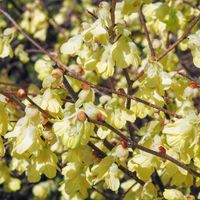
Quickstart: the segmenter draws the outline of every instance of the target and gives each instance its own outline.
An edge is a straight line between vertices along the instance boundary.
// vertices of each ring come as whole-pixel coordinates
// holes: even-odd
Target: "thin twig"
[[[198,177],[200,177],[200,173],[199,173],[191,168],[189,166],[182,163],[170,156],[166,154],[163,154],[159,152],[155,151],[141,145],[140,145],[133,141],[122,133],[122,132],[117,129],[113,127],[109,124],[105,122],[100,122],[96,120],[92,119],[89,119],[89,122],[103,126],[111,130],[128,143],[132,149],[134,149],[136,148],[145,152],[156,156],[164,159],[170,161],[176,165],[184,169],[190,173]]]
[[[42,113],[49,118],[54,118],[54,117],[50,115],[47,111],[44,110],[31,99],[27,96],[26,95],[26,99],[34,106]]]
[[[77,74],[69,72],[66,72],[66,75],[76,79],[82,82],[84,82],[88,84],[92,88],[96,90],[97,91],[104,92],[102,93],[109,94],[115,94],[119,96],[125,97],[126,98],[131,99],[135,101],[146,105],[155,109],[159,111],[161,111],[171,116],[173,116],[177,118],[181,118],[182,117],[178,115],[164,108],[163,108],[151,103],[137,97],[131,96],[120,92],[115,90],[103,87],[96,85],[93,84],[85,80]]]
[[[200,19],[200,13],[198,16],[194,18],[186,30],[180,38],[165,50],[160,54],[161,55],[156,56],[154,60],[158,61],[162,59],[165,56],[171,51],[186,38],[191,32],[194,27],[198,22]]]
[[[156,156],[164,159],[170,161],[176,165],[184,169],[189,172],[189,173],[194,175],[198,177],[200,177],[200,173],[194,170],[187,165],[186,165],[182,163],[170,156],[166,154],[162,154],[159,152],[157,152],[153,150],[147,148],[143,146],[136,143],[135,143],[131,145],[133,146],[131,147],[139,149],[145,152]]]
[[[63,75],[63,82],[70,95],[74,102],[75,102],[79,99],[78,98],[77,94],[76,94],[71,86],[68,81],[66,77]]]
[[[20,107],[20,112],[21,110],[24,114],[25,106],[20,100],[19,102],[18,98],[14,95],[14,93],[10,91],[9,92],[4,90],[5,89],[0,88],[0,93],[2,94],[13,102]]]
[[[198,81],[187,74],[181,73],[183,72],[178,71],[177,73],[182,76],[195,83],[197,87],[199,87],[200,89],[200,85],[199,81]]]
[[[95,124],[103,126],[109,129],[119,136],[121,138],[128,143],[131,148],[134,149],[136,148],[148,153],[164,159],[170,161],[180,167],[184,169],[190,173],[196,176],[200,177],[200,173],[197,172],[186,165],[182,163],[177,160],[166,154],[162,154],[153,150],[147,148],[141,145],[140,145],[133,141],[122,133],[122,132],[117,129],[113,127],[109,124],[105,122],[95,120],[88,117],[88,121]],[[28,97],[26,97],[29,102],[36,107],[39,111],[43,113],[50,118],[54,118],[54,117],[50,115],[47,111],[44,110],[27,96]],[[119,168],[122,169],[126,171],[128,169],[124,169],[124,167],[122,166]],[[125,172],[128,173],[132,173],[130,172]],[[106,154],[102,155],[103,156]]]
[[[144,70],[141,71],[141,73],[140,71],[132,81],[131,79],[132,83],[133,83],[137,81],[139,79],[144,75]]]
[[[103,192],[102,192],[93,186],[92,187],[96,192],[100,194],[107,199],[108,198],[110,198]]]
[[[115,35],[114,31],[115,23],[115,12],[116,4],[116,0],[112,0],[111,3],[111,11],[110,9],[111,17],[111,21],[112,23],[110,27],[109,31],[111,35],[111,40],[113,43]]]
[[[127,68],[123,70],[127,83],[128,87],[127,88],[127,94],[130,95],[132,90],[132,82],[129,75],[128,69]],[[132,140],[136,140],[134,139],[135,137],[135,132],[133,128],[132,130],[131,122],[127,121],[126,124],[126,126],[130,134],[130,136]],[[131,104],[131,99],[127,99],[126,104],[126,109],[130,110]]]
[[[119,137],[126,141],[127,141],[127,137],[122,133],[118,130],[113,127],[109,124],[105,122],[99,121],[96,120],[88,117],[88,121],[94,124],[100,125],[105,127],[116,133]]]
[[[153,104],[146,101],[137,97],[133,97],[129,95],[124,94],[114,90],[103,87],[98,86],[91,83],[82,78],[79,74],[76,73],[71,70],[56,57],[42,47],[26,33],[21,29],[21,28],[9,14],[0,8],[0,13],[1,13],[10,20],[17,29],[38,49],[45,54],[52,60],[56,63],[57,63],[58,67],[62,69],[66,74],[66,75],[85,83],[86,83],[96,90],[102,92],[110,93],[111,94],[115,94],[119,96],[124,96],[122,97],[128,98],[146,105],[155,109],[163,112],[171,116],[173,116],[179,118],[180,118],[180,116],[175,114],[176,113],[171,112],[168,110]]]
[[[126,135],[125,137],[121,132],[117,130],[113,127],[105,122],[98,121],[93,119],[88,116],[87,117],[89,122],[94,123],[96,125],[101,125],[105,126],[105,124],[107,128],[113,131],[117,134],[118,134],[119,137],[122,138],[126,139]],[[127,169],[124,167],[120,165],[118,165],[118,168],[125,173],[131,177],[135,180],[142,185],[144,185],[144,182],[138,178],[137,178],[136,174],[131,172]],[[106,157],[106,154],[95,146],[92,142],[88,142],[88,145],[93,149],[98,152],[99,156],[102,158]],[[79,97],[77,95],[74,91],[73,88],[68,89],[68,90],[71,95],[71,96],[75,95],[74,97],[75,99]],[[105,142],[103,142],[106,147],[110,150],[113,148],[110,143],[106,140],[103,141]],[[71,87],[69,83],[68,83],[70,87]]]
[[[0,81],[0,85],[10,86],[11,87],[15,87],[19,88],[21,86],[17,86],[15,83],[11,83],[5,82]]]
[[[150,37],[150,34],[146,25],[146,20],[144,15],[142,11],[143,5],[144,4],[142,4],[139,10],[139,14],[141,23],[143,25],[145,34],[147,39],[148,44],[150,51],[152,60],[153,58],[154,60],[155,55],[155,51],[152,44]]]
[[[122,198],[124,198],[127,194],[137,183],[133,183],[129,188],[127,191],[122,194]]]
[[[135,173],[130,171],[126,168],[123,166],[116,163],[117,164],[119,169],[127,175],[132,178],[141,185],[144,185],[144,182],[140,179],[137,177]],[[103,158],[107,156],[105,152],[104,152],[91,142],[88,142],[88,146],[90,146],[97,154],[100,158]]]
[[[94,19],[98,19],[98,17],[92,12],[88,10],[87,11]]]

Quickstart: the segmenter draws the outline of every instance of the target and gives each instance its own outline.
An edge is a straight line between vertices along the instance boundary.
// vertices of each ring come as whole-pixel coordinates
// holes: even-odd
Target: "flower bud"
[[[164,154],[166,153],[166,149],[162,146],[159,146],[159,153]]]
[[[24,89],[20,88],[17,92],[16,96],[17,94],[17,97],[21,98],[25,98],[26,97],[26,93]]]
[[[197,83],[193,82],[191,84],[190,82],[189,88],[190,86],[193,90],[194,89],[198,87]]]
[[[51,74],[54,78],[58,78],[62,76],[62,70],[61,70],[57,68],[57,69],[52,70]]]
[[[81,122],[84,122],[86,119],[86,114],[82,111],[80,111],[77,115],[77,120]]]
[[[126,141],[122,140],[120,143],[123,148],[127,148],[128,145]]]
[[[97,116],[97,120],[101,122],[105,121],[104,120],[104,115],[103,117],[102,113],[98,113]]]
[[[117,91],[121,94],[126,94],[124,89],[123,88],[119,88]]]
[[[89,85],[86,83],[82,83],[82,85],[81,85],[83,90],[90,90],[90,85]]]

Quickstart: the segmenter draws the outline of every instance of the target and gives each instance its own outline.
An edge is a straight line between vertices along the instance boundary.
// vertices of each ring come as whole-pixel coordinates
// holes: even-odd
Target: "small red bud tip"
[[[48,118],[47,114],[43,113],[41,113],[42,116],[44,120],[48,119]]]
[[[11,103],[13,101],[11,99],[6,97],[5,99],[6,103]]]
[[[119,88],[117,91],[121,94],[126,94],[124,89],[123,88]]]
[[[118,142],[114,141],[110,143],[114,146],[118,145],[117,144],[117,143]]]
[[[191,82],[189,86],[193,89],[197,88],[197,86],[198,88],[197,83],[193,82],[192,83]]]
[[[58,78],[62,76],[62,71],[59,69],[53,69],[51,73],[51,74],[54,78]]]
[[[162,146],[159,146],[159,153],[164,154],[166,153],[166,149]]]
[[[128,145],[126,141],[122,140],[120,143],[123,148],[127,148]]]
[[[17,97],[21,98],[25,98],[26,97],[26,93],[24,89],[20,88],[17,92]]]
[[[81,122],[84,122],[86,119],[86,114],[82,111],[80,111],[77,115],[77,120]]]
[[[97,120],[102,122],[103,120],[104,122],[104,115],[103,117],[102,113],[98,113],[97,116]]]
[[[82,83],[82,89],[85,90],[90,90],[90,85],[89,85],[86,83]]]
[[[77,73],[79,73],[81,75],[85,74],[84,73],[84,71],[82,67],[79,67],[77,71]]]

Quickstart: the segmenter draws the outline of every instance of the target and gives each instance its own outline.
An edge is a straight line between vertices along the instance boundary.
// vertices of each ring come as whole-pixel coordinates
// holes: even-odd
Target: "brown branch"
[[[119,137],[125,139],[126,141],[126,136],[125,136],[119,131],[110,125],[105,122],[98,121],[93,119],[88,116],[87,117],[89,122],[94,123],[96,126],[97,124],[100,125],[105,126],[105,124],[107,128],[115,132]],[[137,177],[135,173],[130,172],[129,170],[122,166],[117,164],[119,169],[134,179],[134,180],[142,185],[144,185],[144,182]],[[99,156],[102,158],[106,157],[106,154],[97,147],[91,142],[88,142],[88,145],[97,152],[98,152]],[[68,83],[69,85],[68,90],[71,95],[71,96],[75,95],[74,97],[75,99],[79,97],[77,95],[74,91],[70,84]],[[110,151],[112,148],[111,144],[106,140],[104,140],[103,143]],[[69,88],[70,86],[70,90]]]
[[[122,200],[127,194],[137,183],[133,183],[129,188],[127,191],[122,194]]]
[[[189,173],[194,175],[198,177],[200,177],[200,173],[194,170],[187,165],[186,165],[182,163],[170,156],[166,154],[161,154],[163,153],[157,152],[155,151],[145,147],[136,143],[133,143],[132,146],[132,148],[136,148],[141,150],[145,152],[156,156],[169,161],[182,168],[189,172]]]
[[[181,73],[183,72],[178,71],[177,73],[182,76],[195,83],[197,87],[199,87],[200,89],[200,85],[199,81],[198,81],[187,74]]]
[[[133,83],[137,81],[139,79],[144,75],[144,70],[141,71],[141,73],[140,71],[132,81],[131,79],[132,83]]]
[[[9,94],[14,95],[16,96],[17,95],[17,91],[15,91],[22,87],[18,86],[20,87],[16,86],[17,87],[19,88],[12,88],[12,91],[10,91],[10,89],[5,90],[0,88],[0,93],[11,95]],[[27,95],[35,96],[38,94],[34,93],[27,93]]]
[[[127,88],[127,94],[130,95],[131,94],[132,86],[132,82],[129,75],[128,69],[127,68],[123,70],[127,83],[128,87]],[[130,109],[131,103],[131,99],[127,99],[126,106],[127,109]]]
[[[55,118],[53,116],[48,113],[48,112],[44,110],[31,99],[27,96],[26,95],[26,99],[34,106],[42,113],[49,118]]]
[[[127,94],[130,95],[132,90],[132,82],[129,75],[128,69],[127,68],[123,70],[127,83],[128,87],[127,88]],[[130,134],[130,136],[132,140],[135,140],[135,132],[133,128],[132,130],[131,122],[127,121],[126,124],[126,126]],[[127,99],[126,103],[126,107],[129,111],[130,110],[131,104],[131,99]]]
[[[68,72],[66,72],[67,76],[69,76],[82,82],[84,82],[88,84],[92,88],[96,90],[97,91],[104,92],[102,93],[109,94],[115,94],[119,96],[125,97],[126,98],[131,99],[135,101],[143,104],[153,108],[159,111],[161,111],[171,116],[178,117],[176,118],[180,118],[182,117],[178,115],[164,108],[163,108],[151,103],[137,97],[131,96],[120,92],[115,90],[103,87],[96,85],[93,84],[85,80],[81,77],[78,75],[74,73]]]
[[[111,11],[110,9],[111,17],[111,21],[112,23],[109,29],[109,31],[111,35],[111,40],[113,43],[115,35],[114,31],[115,23],[115,12],[116,4],[116,0],[112,0],[111,3]]]
[[[96,120],[88,117],[88,121],[94,124],[100,125],[105,127],[116,133],[119,137],[128,142],[129,142],[128,138],[122,133],[118,130],[113,127],[109,124],[105,122],[99,121]]]
[[[105,122],[98,121],[91,118],[87,116],[89,122],[100,125],[106,125],[107,128],[113,131],[115,131],[115,133],[119,135],[120,138],[122,138],[126,139],[126,137],[119,131],[115,129],[110,125]],[[144,182],[137,177],[135,173],[130,172],[129,170],[122,166],[115,163],[119,166],[117,167],[126,174],[133,178],[134,180],[142,185],[144,185]],[[92,143],[93,142],[88,142],[88,145],[93,149],[96,151],[97,151],[101,158],[107,157],[105,156],[107,155]],[[69,82],[67,88],[69,93],[75,98],[73,99],[78,99],[78,96],[74,91]],[[111,144],[106,140],[105,139],[103,143],[110,151],[112,148]],[[130,82],[131,84],[131,81]]]
[[[21,86],[17,86],[15,83],[11,83],[0,81],[0,85],[3,85],[11,87],[15,87],[19,88]]]
[[[103,192],[102,192],[93,186],[92,185],[92,189],[93,189],[98,193],[100,194],[107,199],[110,198]]]
[[[144,185],[144,182],[140,179],[137,177],[135,173],[130,171],[126,168],[123,166],[116,163],[117,164],[119,169],[127,175],[132,178],[141,185]],[[88,146],[90,146],[97,154],[100,158],[103,158],[107,156],[105,152],[104,152],[91,142],[88,142]]]
[[[163,154],[161,153],[150,149],[136,143],[126,136],[120,131],[105,122],[100,122],[96,120],[92,119],[89,119],[89,122],[103,126],[111,130],[128,143],[130,147],[134,150],[136,148],[147,153],[154,155],[163,159],[167,160],[184,169],[190,173],[198,177],[200,177],[200,173],[199,173],[191,168],[189,166],[182,163],[170,156],[166,154]]]
[[[94,19],[98,19],[98,17],[92,12],[88,10],[87,9],[88,14],[90,14]]]
[[[114,128],[110,125],[105,122],[98,121],[91,118],[87,116],[89,122],[100,125],[106,125],[107,128],[115,132],[121,138],[127,139],[126,138],[126,136],[125,136],[119,131]],[[144,185],[144,182],[137,177],[135,173],[131,172],[123,166],[119,165],[116,163],[117,164],[119,169],[129,176],[131,177],[137,182],[142,185]],[[88,142],[88,146],[89,146],[97,152],[98,152],[98,155],[102,158],[106,157],[107,155],[97,147],[91,142]],[[70,84],[68,83],[69,85],[68,90],[71,95],[71,96],[75,95],[74,97],[75,99],[79,97],[77,95],[74,91]],[[106,140],[105,139],[103,143],[110,151],[112,148],[112,147],[110,143]],[[70,90],[69,88],[70,86]]]
[[[154,60],[155,55],[155,51],[152,44],[150,37],[150,34],[146,25],[146,20],[144,15],[142,11],[143,5],[144,4],[142,4],[139,10],[139,14],[141,23],[144,29],[144,30],[147,40],[151,55],[152,60]]]
[[[184,169],[190,173],[196,176],[200,177],[200,173],[197,172],[186,165],[182,163],[177,160],[166,154],[162,154],[159,152],[154,151],[136,143],[126,136],[120,131],[113,127],[109,124],[108,123],[95,120],[88,117],[88,121],[95,124],[103,126],[111,130],[112,131],[129,144],[129,145],[133,150],[136,148],[148,153],[164,159],[170,161],[180,167]],[[51,118],[55,118],[46,111],[44,110],[34,102],[27,96],[27,100],[33,105],[41,112],[45,114],[47,116]],[[125,173],[131,173],[130,175],[134,177],[135,179],[135,175],[133,176],[132,172],[128,171],[126,171],[127,169],[122,166],[118,168],[127,172]],[[102,151],[100,155],[105,157],[105,154],[102,154]],[[90,142],[89,143],[90,145]]]
[[[194,27],[198,22],[200,19],[200,13],[198,16],[193,19],[191,23],[186,30],[183,35],[170,46],[160,54],[161,55],[156,56],[154,60],[158,61],[162,59],[165,56],[171,51],[185,39],[191,32]]]
[[[2,13],[6,18],[10,20],[17,29],[38,49],[45,54],[52,60],[56,63],[57,63],[58,67],[62,69],[66,74],[66,75],[71,77],[82,82],[86,83],[96,90],[99,91],[107,93],[114,94],[128,98],[146,105],[155,109],[163,112],[171,116],[173,116],[179,118],[181,117],[175,114],[176,113],[171,112],[168,110],[153,104],[146,101],[137,97],[133,97],[129,95],[124,94],[114,90],[103,87],[98,86],[93,84],[82,78],[79,74],[75,73],[71,70],[56,57],[42,47],[27,34],[21,28],[9,14],[0,8],[0,13]]]
[[[20,112],[21,110],[24,114],[25,106],[22,102],[18,100],[16,96],[15,96],[13,92],[9,91],[9,92],[5,90],[0,88],[0,93],[9,99],[13,102],[20,107]]]
[[[66,77],[63,75],[63,82],[70,95],[74,102],[76,102],[78,100],[78,96],[73,89],[69,83]]]

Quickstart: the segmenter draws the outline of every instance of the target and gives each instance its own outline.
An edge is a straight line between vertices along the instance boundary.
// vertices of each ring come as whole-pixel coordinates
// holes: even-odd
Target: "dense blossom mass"
[[[200,82],[198,78],[200,74],[200,6],[198,0],[123,0],[119,1],[65,0],[51,1],[29,0],[3,2],[0,11],[0,173],[0,197],[7,199],[23,199],[25,194],[26,199],[97,200],[107,199],[142,200],[191,200],[200,199]]]

